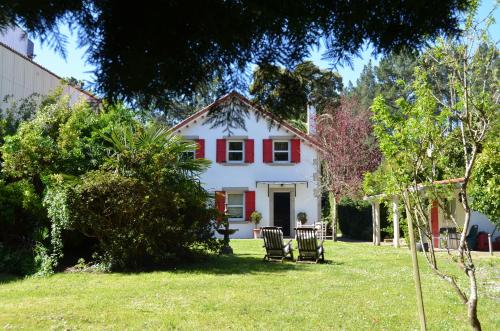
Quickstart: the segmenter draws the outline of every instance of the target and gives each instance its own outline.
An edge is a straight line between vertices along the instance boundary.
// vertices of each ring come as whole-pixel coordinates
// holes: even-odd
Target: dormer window
[[[290,162],[290,142],[287,140],[274,140],[273,143],[273,162]]]
[[[242,140],[227,140],[227,161],[230,163],[243,163],[244,161],[244,141]]]

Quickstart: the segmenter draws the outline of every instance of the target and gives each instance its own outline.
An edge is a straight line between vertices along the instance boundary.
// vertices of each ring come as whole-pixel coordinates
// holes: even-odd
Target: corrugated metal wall
[[[35,64],[6,47],[0,44],[0,107],[5,106],[3,100],[6,95],[11,95],[16,99],[24,98],[36,93],[43,95],[49,94],[62,84],[60,78]],[[71,99],[71,103],[77,102],[82,97],[91,100],[90,96],[70,86],[66,85],[64,89],[65,93],[70,95]]]

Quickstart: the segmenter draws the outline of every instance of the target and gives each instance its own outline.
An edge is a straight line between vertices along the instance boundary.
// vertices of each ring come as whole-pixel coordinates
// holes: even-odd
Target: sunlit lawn
[[[63,273],[47,278],[15,279],[5,275],[0,278],[0,329],[189,329],[193,330],[210,329],[288,329],[409,330],[418,328],[410,255],[407,249],[397,249],[357,243],[326,243],[326,256],[330,263],[322,265],[262,262],[263,251],[260,240],[233,240],[235,256],[214,258],[198,264],[169,271],[129,274],[114,273],[110,274]],[[465,310],[447,284],[433,276],[424,265],[422,275],[429,330],[458,330],[467,329]],[[480,297],[479,316],[485,330],[500,330],[499,266],[500,258],[483,258],[478,262]]]

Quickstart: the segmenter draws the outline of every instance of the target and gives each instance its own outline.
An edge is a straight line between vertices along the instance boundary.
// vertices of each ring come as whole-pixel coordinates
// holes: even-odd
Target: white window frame
[[[290,140],[282,139],[278,139],[276,140],[272,140],[272,155],[273,163],[290,163],[291,161],[291,142]],[[288,156],[287,160],[276,160],[275,157],[275,144],[277,142],[286,142],[288,145],[288,151],[287,149]],[[280,151],[276,151],[276,152],[281,153],[279,152],[283,153],[286,152],[283,150],[278,150]]]
[[[233,139],[229,140],[230,139],[226,140],[226,159],[227,163],[244,163],[245,161],[245,141],[243,140],[238,139],[238,140]],[[241,154],[242,152],[242,157],[241,161],[234,160],[230,160],[229,157],[229,153],[232,152],[241,152],[238,150],[231,151],[229,147],[231,142],[240,142],[242,143],[242,147]]]
[[[229,211],[229,207],[242,207],[242,216],[241,218],[229,217],[228,221],[244,221],[245,219],[245,211],[246,211],[245,207],[246,203],[245,198],[245,193],[242,191],[226,191],[225,198],[226,199],[225,204],[227,210]],[[241,194],[242,196],[242,205],[229,205],[229,195],[231,195],[232,194]]]
[[[183,153],[184,154],[192,154],[192,160],[195,160],[196,158],[196,149],[192,150],[190,150]],[[196,143],[196,141],[191,139],[187,139],[183,141],[191,143]]]

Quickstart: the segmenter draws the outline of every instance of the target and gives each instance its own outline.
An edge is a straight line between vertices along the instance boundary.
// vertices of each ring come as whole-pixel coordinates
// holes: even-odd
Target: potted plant
[[[254,239],[258,239],[260,236],[261,229],[259,228],[257,228],[257,226],[260,222],[262,219],[262,215],[261,213],[257,211],[253,211],[250,216],[250,223],[251,221],[254,225],[253,233]]]
[[[307,214],[304,212],[299,212],[297,215],[297,220],[301,222],[302,225],[305,225],[307,222]]]

